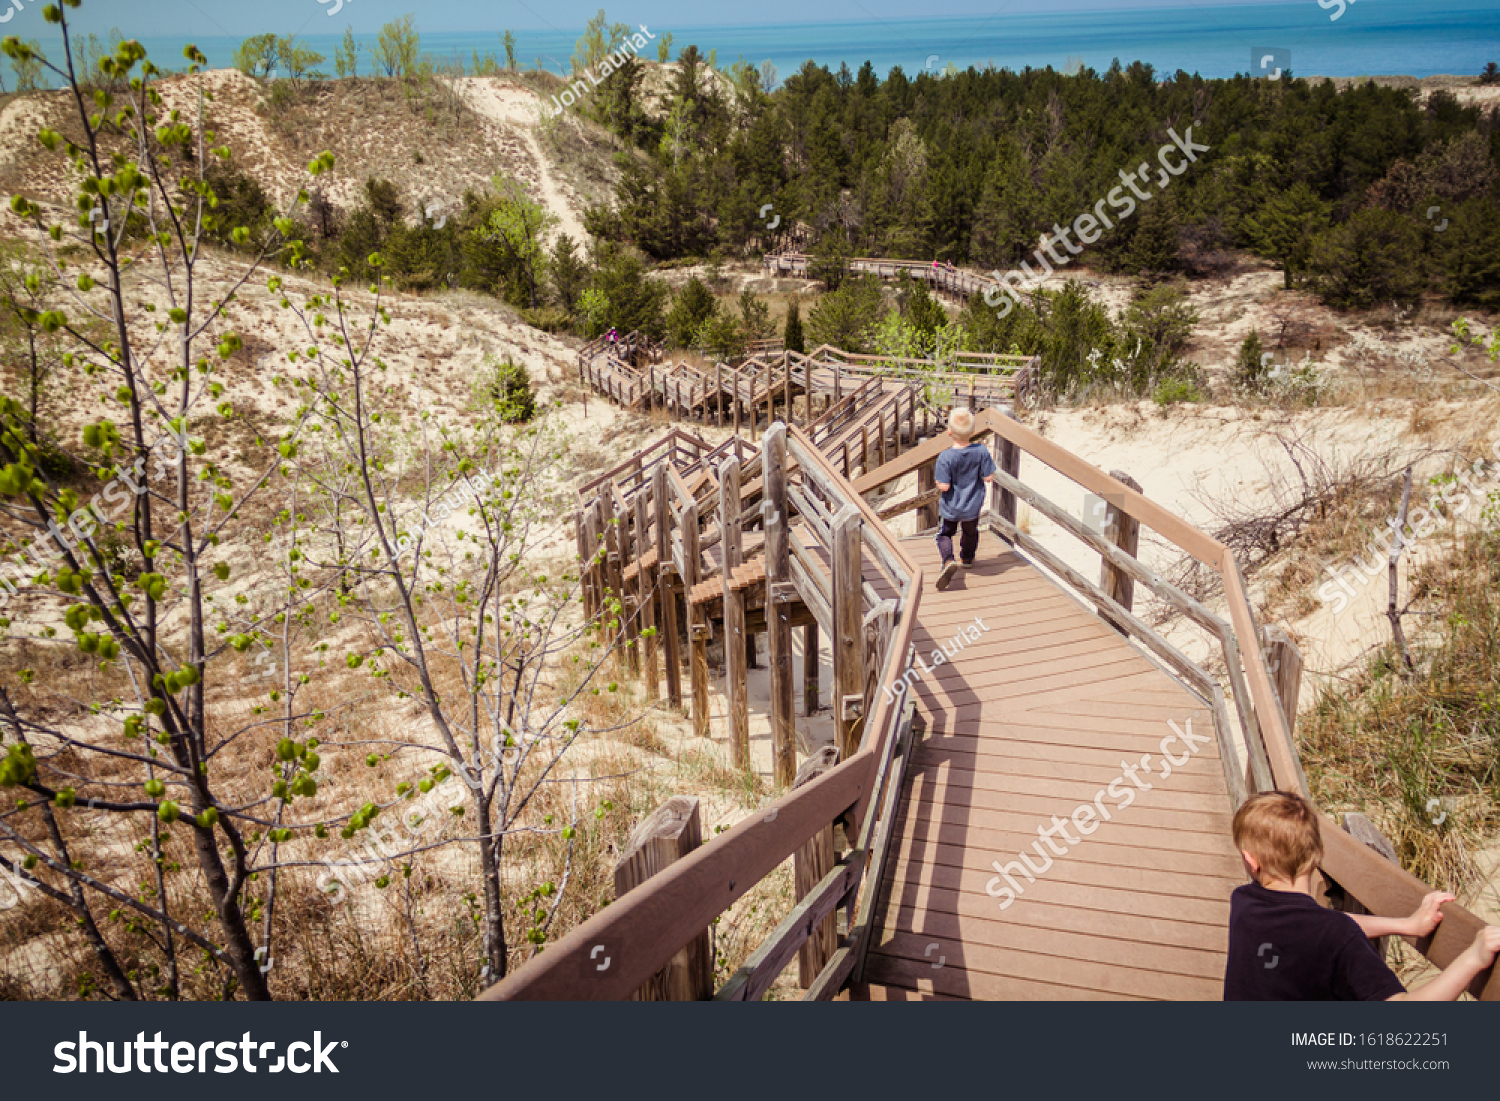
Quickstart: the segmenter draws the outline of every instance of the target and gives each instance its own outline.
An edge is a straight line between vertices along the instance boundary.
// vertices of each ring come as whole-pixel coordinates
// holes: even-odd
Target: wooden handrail
[[[803,787],[793,790],[766,810],[745,819],[597,913],[480,996],[481,1000],[624,1000],[668,962],[676,952],[805,842],[864,797],[873,773],[874,754],[863,751]]]
[[[1402,917],[1414,912],[1431,887],[1354,838],[1327,818],[1320,815],[1319,822],[1325,857],[1320,868],[1373,914]],[[1417,948],[1435,967],[1446,968],[1470,945],[1485,922],[1456,902],[1449,902],[1442,906],[1443,919],[1434,934],[1418,942]],[[1493,965],[1473,980],[1467,991],[1476,998],[1488,1001],[1500,1000],[1500,968]]]

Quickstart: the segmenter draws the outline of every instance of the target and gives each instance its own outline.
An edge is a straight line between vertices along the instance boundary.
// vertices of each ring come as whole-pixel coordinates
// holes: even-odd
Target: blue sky
[[[264,32],[315,34],[340,33],[348,25],[358,34],[375,32],[383,22],[413,12],[419,30],[434,32],[548,29],[579,31],[601,6],[600,0],[446,0],[438,4],[420,4],[413,0],[262,0],[229,4],[219,0],[87,0],[82,8],[70,13],[70,21],[81,30],[103,34],[116,25],[130,36],[245,36]],[[611,20],[655,27],[781,25],[865,20],[908,21],[917,10],[928,19],[996,16],[1044,11],[1133,10],[1286,4],[1285,0],[1115,0],[943,0],[916,8],[907,0],[821,0],[817,5],[801,0],[758,0],[753,4],[706,5],[700,0],[620,0],[604,5]],[[39,10],[47,0],[19,0],[26,6],[0,28],[0,34],[49,38]],[[1362,0],[1367,5],[1423,3],[1427,8],[1449,6],[1424,0]],[[342,2],[341,10],[330,16],[329,11]]]

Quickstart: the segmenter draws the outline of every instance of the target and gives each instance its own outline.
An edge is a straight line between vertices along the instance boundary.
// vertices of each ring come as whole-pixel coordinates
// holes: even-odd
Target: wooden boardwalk
[[[1283,632],[1257,624],[1244,577],[1230,549],[1154,503],[1125,475],[1108,475],[991,405],[976,412],[976,438],[989,438],[997,468],[977,566],[940,593],[934,540],[896,537],[888,521],[915,511],[924,530],[935,522],[934,466],[948,442],[932,432],[916,383],[871,376],[841,394],[841,377],[859,370],[826,351],[835,385],[821,415],[787,393],[824,366],[790,359],[741,414],[805,413],[807,427],[769,422],[759,448],[737,436],[715,448],[678,429],[581,490],[576,523],[586,611],[625,667],[656,696],[662,659],[669,706],[691,705],[695,733],[710,737],[709,639],[722,639],[730,706],[725,731],[738,769],[751,767],[746,673],[755,632],[767,634],[776,802],[703,842],[696,801],[679,795],[644,819],[617,870],[617,898],[484,994],[485,999],[761,999],[794,960],[806,1000],[1218,999],[1222,991],[1230,893],[1247,879],[1229,835],[1232,810],[1255,791],[1309,792],[1292,735],[1302,658]],[[1410,914],[1431,888],[1325,817],[1319,817],[1328,905],[1387,915]],[[717,991],[708,959],[708,926],[790,859],[797,901]],[[803,653],[831,650],[836,747],[797,758],[792,630],[803,630]],[[1223,615],[1175,587],[1135,557],[1145,531],[1183,553],[1222,588]],[[1132,610],[1137,585],[1208,640],[1224,663],[1213,671],[1195,662]],[[1099,531],[1040,493],[1026,476],[1039,463],[1109,504]],[[1441,968],[1466,951],[1483,922],[1453,901],[1423,954]],[[1100,555],[1098,583],[1017,522],[1021,504]],[[610,354],[609,394],[627,403],[644,390],[640,371]],[[1500,968],[1471,983],[1475,997],[1500,1000]],[[883,490],[915,475],[914,495],[891,504]],[[803,676],[802,690],[816,711],[818,676]],[[617,964],[606,972],[594,961],[603,947]]]
[[[975,570],[961,572],[945,593],[935,589],[939,555],[930,536],[903,542],[928,577],[913,643],[926,664],[979,616],[988,628],[946,662],[923,672],[913,689],[928,729],[913,753],[864,979],[849,992],[854,1000],[947,997],[993,1000],[1098,998],[1215,999],[1221,994],[1230,892],[1246,879],[1229,837],[1231,805],[1206,704],[997,538],[984,534]],[[1002,911],[1008,886],[994,865],[1015,862],[1024,849],[1035,875],[1010,867],[1021,894]],[[1205,738],[1189,759],[1180,739],[1164,747],[1181,765],[1164,762],[1162,742],[1174,734],[1168,720]],[[1037,833],[1082,807],[1096,808],[1081,819],[1089,837],[1070,824],[1048,844]],[[1132,764],[1144,791],[1122,773]]]

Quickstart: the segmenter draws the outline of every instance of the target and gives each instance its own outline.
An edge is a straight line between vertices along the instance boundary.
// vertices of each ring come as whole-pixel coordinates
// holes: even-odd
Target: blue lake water
[[[1181,70],[1215,78],[1251,71],[1252,50],[1289,50],[1293,73],[1337,76],[1475,74],[1490,60],[1500,61],[1500,0],[1458,0],[1453,3],[1394,0],[1301,0],[1284,4],[1016,14],[1001,11],[989,17],[891,21],[878,19],[776,26],[650,26],[652,33],[673,32],[675,49],[693,42],[705,53],[716,48],[721,68],[739,57],[757,64],[769,59],[783,78],[809,60],[836,70],[843,63],[856,71],[867,59],[882,77],[897,64],[908,74],[947,67],[1063,68],[1076,61],[1103,72],[1113,60],[1148,62],[1163,76]],[[565,71],[582,27],[516,31],[522,65]],[[497,32],[422,33],[422,49],[440,57],[461,57],[467,66],[474,49],[504,57]],[[323,67],[331,76],[333,51],[343,33],[314,33],[330,22],[319,9],[301,29],[302,41],[329,58]],[[239,37],[197,37],[195,41],[215,67],[227,66]],[[142,38],[157,63],[178,68],[185,39]],[[369,72],[369,54],[361,52],[361,73]],[[355,35],[365,45],[374,35]],[[645,55],[655,58],[654,42]]]

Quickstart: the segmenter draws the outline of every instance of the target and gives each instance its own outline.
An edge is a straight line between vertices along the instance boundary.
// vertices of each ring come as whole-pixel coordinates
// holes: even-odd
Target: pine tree
[[[1247,224],[1259,250],[1282,263],[1285,289],[1292,289],[1296,276],[1307,268],[1314,238],[1327,224],[1328,208],[1305,183],[1299,183],[1272,197]]]
[[[799,299],[793,298],[790,303],[786,318],[783,343],[786,351],[802,354],[806,353],[805,343],[800,313]]]
[[[712,294],[702,280],[694,275],[676,295],[666,317],[666,325],[669,338],[676,346],[686,348],[696,346],[701,328],[717,313],[717,304]]]

